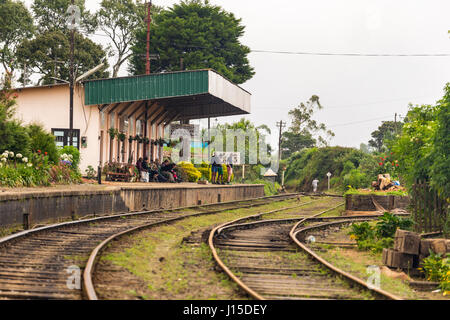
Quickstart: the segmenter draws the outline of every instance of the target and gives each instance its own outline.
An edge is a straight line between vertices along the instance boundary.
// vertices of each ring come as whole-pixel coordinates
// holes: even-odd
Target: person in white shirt
[[[316,192],[317,192],[317,189],[319,181],[317,178],[312,181],[313,191]]]

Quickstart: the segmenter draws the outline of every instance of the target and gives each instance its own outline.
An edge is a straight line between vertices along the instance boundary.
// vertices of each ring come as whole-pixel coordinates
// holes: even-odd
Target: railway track
[[[229,276],[236,283],[252,297],[259,300],[272,299],[299,299],[303,300],[314,299],[337,299],[341,300],[380,299],[399,299],[384,291],[374,288],[368,287],[365,282],[335,267],[324,260],[311,248],[303,242],[310,231],[317,234],[322,230],[331,227],[341,227],[347,224],[377,218],[375,216],[344,218],[321,218],[319,216],[335,208],[312,207],[302,211],[303,216],[310,216],[300,219],[289,219],[254,221],[246,222],[242,219],[221,225],[211,231],[209,239],[209,245],[218,264]]]
[[[295,193],[285,195],[253,199],[167,210],[158,210],[117,215],[64,223],[35,229],[22,232],[0,239],[0,299],[63,299],[78,300],[84,298],[81,288],[74,280],[74,286],[68,286],[68,280],[73,276],[75,280],[83,270],[86,263],[86,259],[99,244],[110,238],[130,231],[179,220],[188,217],[211,214],[236,209],[260,206],[276,201],[281,201],[297,197]]]

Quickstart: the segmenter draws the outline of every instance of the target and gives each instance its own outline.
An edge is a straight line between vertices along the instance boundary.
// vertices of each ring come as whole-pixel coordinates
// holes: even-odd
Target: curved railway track
[[[167,210],[158,210],[109,216],[48,226],[22,232],[0,239],[0,299],[69,299],[76,300],[83,299],[81,288],[70,289],[67,283],[71,274],[77,276],[77,265],[83,271],[86,259],[99,244],[116,235],[130,231],[179,220],[188,217],[217,213],[229,210],[259,206],[276,201],[281,201],[296,197],[296,194],[288,194],[279,196],[269,197]]]
[[[209,245],[218,264],[233,281],[254,298],[260,300],[273,299],[337,299],[341,300],[366,299],[400,299],[384,291],[367,286],[365,282],[337,268],[323,259],[310,247],[303,242],[308,232],[318,233],[322,229],[344,225],[358,221],[364,221],[378,217],[376,216],[341,218],[319,218],[319,216],[334,209],[310,208],[302,212],[307,217],[300,219],[267,220],[252,222],[245,222],[245,218],[220,225],[211,231],[209,239]]]

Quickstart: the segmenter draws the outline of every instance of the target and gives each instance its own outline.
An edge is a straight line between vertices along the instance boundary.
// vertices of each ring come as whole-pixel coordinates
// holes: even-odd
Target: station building
[[[84,81],[76,85],[74,89],[73,128],[73,145],[81,151],[81,161],[80,168],[83,172],[89,166],[95,167],[110,162],[126,162],[130,159],[136,160],[144,155],[144,144],[137,141],[129,142],[128,138],[138,135],[152,142],[164,137],[165,128],[175,121],[188,124],[190,120],[249,114],[251,110],[251,94],[211,69],[198,70]],[[16,112],[16,117],[25,124],[38,123],[54,135],[56,144],[61,147],[69,144],[69,84],[54,84],[42,86],[19,88]],[[162,155],[162,147],[149,143],[146,147],[146,154],[153,160]],[[111,140],[109,133],[110,128],[116,129],[127,137],[123,144],[118,143],[118,139]]]

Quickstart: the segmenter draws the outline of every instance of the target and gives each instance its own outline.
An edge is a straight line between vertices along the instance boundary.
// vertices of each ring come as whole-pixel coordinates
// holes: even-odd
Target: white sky
[[[330,145],[357,147],[370,139],[370,133],[380,125],[382,120],[394,120],[394,114],[406,115],[409,103],[418,104],[433,103],[442,97],[445,83],[450,81],[450,57],[338,57],[257,53],[251,53],[249,57],[251,65],[255,68],[256,76],[241,86],[252,93],[252,114],[247,117],[257,125],[266,124],[272,129],[271,144],[276,150],[278,141],[276,122],[289,120],[288,111],[315,94],[319,96],[324,109],[316,114],[316,120],[323,122],[337,134]],[[309,52],[400,54],[450,53],[450,0],[436,0],[291,0],[209,0],[240,17],[246,29],[241,41],[254,50]],[[87,0],[87,5],[91,12],[97,10],[100,0]],[[179,1],[153,0],[154,5],[169,6]],[[237,121],[240,117],[219,118],[220,123]],[[97,37],[93,40],[105,43],[106,37]],[[25,0],[26,5],[30,4],[33,0]],[[126,75],[126,67],[120,75]]]

